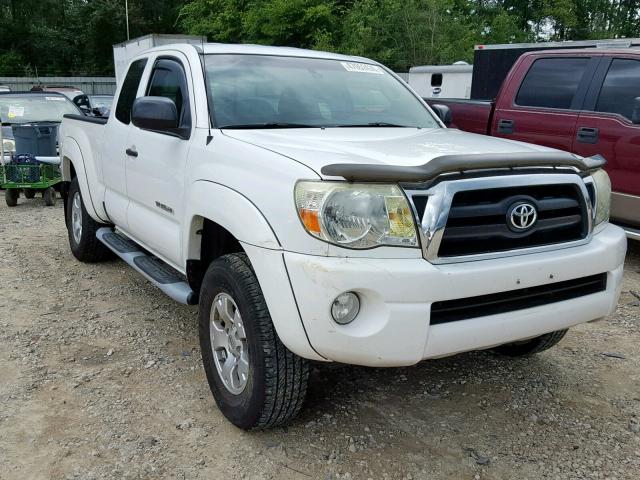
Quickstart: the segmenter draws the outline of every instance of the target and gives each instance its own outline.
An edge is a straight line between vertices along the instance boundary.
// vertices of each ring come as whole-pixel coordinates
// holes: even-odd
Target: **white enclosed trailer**
[[[433,65],[412,67],[409,72],[409,85],[421,96],[427,98],[459,98],[466,99],[470,98],[473,70],[473,66],[463,62],[458,62],[452,65]]]
[[[207,42],[207,38],[199,36],[178,35],[166,34],[151,34],[140,37],[114,45],[113,50],[116,81],[119,83],[131,58],[144,51],[154,47],[178,43],[200,45]]]

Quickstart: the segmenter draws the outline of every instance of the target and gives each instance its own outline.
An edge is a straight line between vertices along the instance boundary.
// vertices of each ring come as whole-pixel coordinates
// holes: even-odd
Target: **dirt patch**
[[[195,308],[175,304],[120,261],[85,266],[70,256],[61,206],[45,208],[41,199],[22,201],[17,208],[0,208],[0,479],[80,478],[275,479],[637,479],[640,467],[640,244],[631,242],[621,300],[615,314],[604,320],[574,328],[556,348],[530,359],[509,360],[484,352],[468,353],[400,369],[372,369],[343,366],[320,366],[313,368],[309,397],[303,413],[291,427],[247,434],[228,424],[217,410],[207,386],[199,354]]]

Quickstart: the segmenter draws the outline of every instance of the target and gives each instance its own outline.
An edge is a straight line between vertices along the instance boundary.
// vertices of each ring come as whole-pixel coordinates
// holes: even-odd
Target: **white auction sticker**
[[[340,62],[346,70],[350,72],[363,73],[384,74],[384,72],[379,66],[369,64],[352,62]]]
[[[8,118],[10,118],[23,117],[24,115],[24,108],[25,107],[21,106],[10,105],[9,107],[8,114]]]
[[[47,96],[46,95],[45,100],[50,101],[59,101],[64,102],[66,98],[62,97]]]

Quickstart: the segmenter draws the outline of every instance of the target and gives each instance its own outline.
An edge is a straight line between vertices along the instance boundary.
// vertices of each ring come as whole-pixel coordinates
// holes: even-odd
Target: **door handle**
[[[505,119],[500,119],[498,123],[498,133],[505,134],[512,134],[514,129],[514,122],[513,120]]]
[[[125,152],[128,156],[133,157],[138,157],[138,152],[133,148],[127,148]]]
[[[577,140],[581,143],[594,144],[598,143],[599,139],[599,129],[590,127],[580,127],[577,132]]]

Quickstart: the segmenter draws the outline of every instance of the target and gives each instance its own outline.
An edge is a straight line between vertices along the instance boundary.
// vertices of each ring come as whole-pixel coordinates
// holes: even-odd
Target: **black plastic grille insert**
[[[438,254],[439,257],[446,257],[488,253],[575,241],[585,238],[588,232],[588,218],[584,196],[576,184],[560,184],[556,185],[538,185],[522,187],[511,187],[457,192],[454,196]],[[537,221],[533,227],[523,232],[515,231],[508,225],[508,214],[512,205],[522,201],[533,204],[537,210]]]
[[[431,309],[431,325],[475,318],[504,313],[577,298],[606,290],[607,274],[603,273],[582,278],[498,293],[445,301],[433,302]]]

